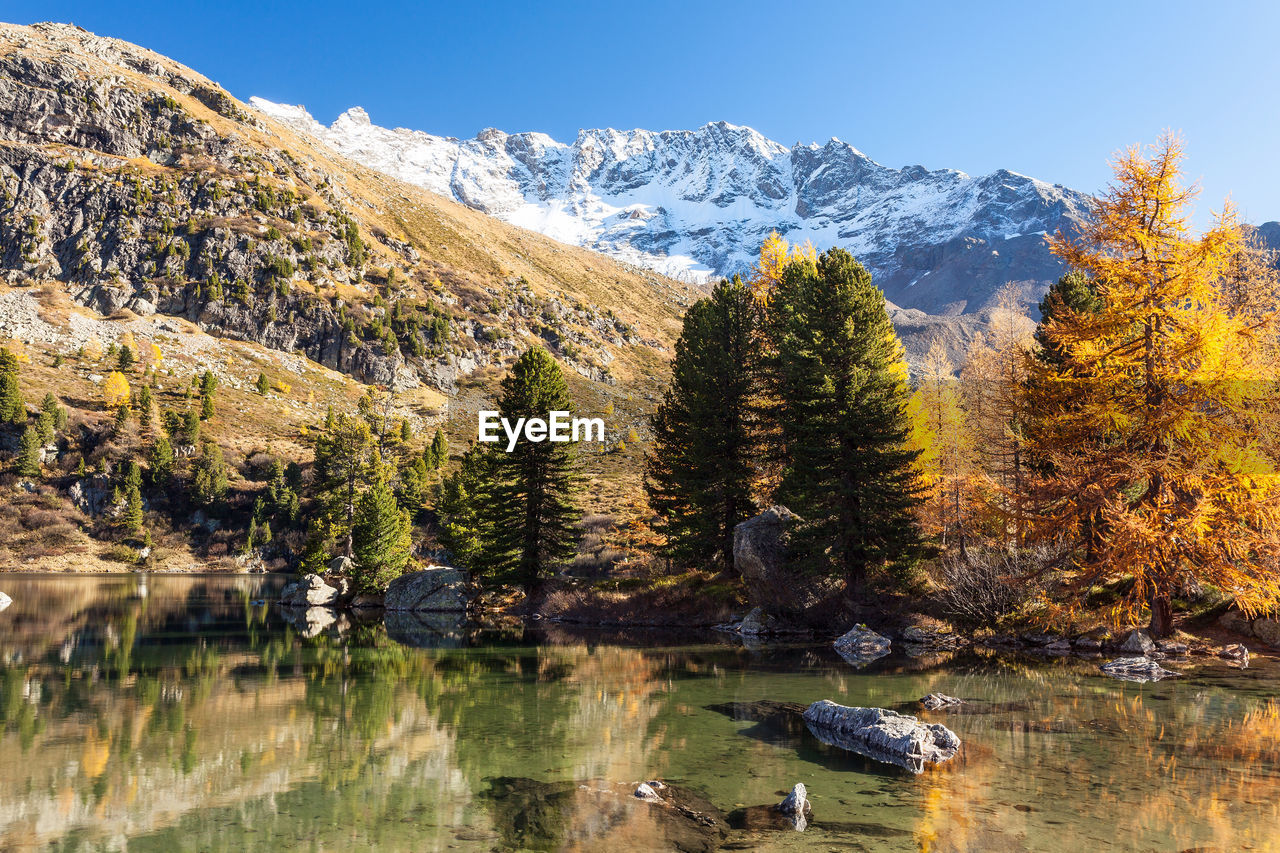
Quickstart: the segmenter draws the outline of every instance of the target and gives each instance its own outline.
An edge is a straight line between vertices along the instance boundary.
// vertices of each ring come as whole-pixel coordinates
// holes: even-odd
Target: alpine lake
[[[595,632],[542,623],[498,631],[437,619],[291,620],[275,601],[286,578],[272,575],[7,575],[0,584],[14,602],[0,614],[0,850],[103,851],[476,850],[1193,851],[1280,850],[1280,660],[1258,655],[1247,669],[1205,657],[1170,663],[1182,677],[1146,684],[1117,681],[1100,673],[1097,659],[983,653],[891,655],[857,669],[823,643],[747,644],[715,632]],[[778,704],[821,700],[899,710],[951,728],[964,744],[955,759],[917,774],[823,744],[794,719],[768,711]],[[807,786],[813,814],[804,832],[770,819],[770,809],[799,781]],[[644,780],[663,780],[685,805],[650,805],[631,795]],[[961,697],[966,705],[932,713],[918,700],[933,691]]]

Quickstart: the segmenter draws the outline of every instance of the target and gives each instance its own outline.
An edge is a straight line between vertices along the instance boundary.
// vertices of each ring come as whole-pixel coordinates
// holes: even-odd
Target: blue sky
[[[841,138],[884,164],[958,168],[976,175],[1002,167],[1090,192],[1109,180],[1108,158],[1121,146],[1154,141],[1166,127],[1184,132],[1188,174],[1202,183],[1199,222],[1230,193],[1249,221],[1280,219],[1280,173],[1276,156],[1280,124],[1280,2],[1193,3],[1180,0],[1052,3],[681,2],[357,3],[321,0],[299,5],[225,0],[213,4],[82,2],[0,2],[0,19],[21,23],[56,19],[143,44],[196,68],[237,95],[304,104],[326,124],[349,105],[363,105],[376,123],[465,137],[491,125],[508,131],[539,130],[568,141],[580,127],[690,128],[718,119],[752,126],[784,144]]]

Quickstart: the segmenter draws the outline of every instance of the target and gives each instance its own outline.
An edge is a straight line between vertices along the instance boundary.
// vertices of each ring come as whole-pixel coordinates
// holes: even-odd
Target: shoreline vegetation
[[[108,543],[107,558],[122,570],[207,570],[184,530],[194,530],[222,569],[323,575],[373,602],[398,578],[442,563],[468,572],[471,609],[610,627],[737,625],[744,635],[841,634],[852,624],[945,636],[1098,640],[1097,649],[1141,626],[1149,642],[1219,637],[1218,618],[1238,627],[1275,614],[1280,600],[1280,486],[1275,367],[1280,364],[1277,259],[1252,242],[1228,206],[1204,235],[1190,234],[1187,207],[1195,192],[1179,185],[1180,141],[1168,136],[1149,151],[1129,150],[1117,158],[1115,182],[1082,232],[1050,239],[1069,270],[1046,295],[1034,334],[1027,332],[1012,294],[964,365],[952,365],[939,345],[912,372],[870,274],[843,249],[822,252],[771,235],[750,278],[722,281],[688,310],[674,350],[670,382],[648,421],[641,509],[627,520],[583,514],[583,448],[511,434],[508,447],[474,442],[459,449],[443,428],[420,433],[387,389],[366,385],[349,410],[330,405],[322,423],[299,427],[296,454],[251,453],[229,462],[223,444],[221,380],[210,368],[179,376],[159,345],[133,338],[54,355],[37,382],[45,392],[36,410],[27,405],[33,358],[50,358],[14,340],[0,351],[0,420],[12,499],[3,510],[25,570],[70,569],[88,541]],[[509,424],[579,410],[561,363],[536,344],[514,359],[491,414]],[[97,371],[97,401],[66,393],[56,381],[67,363]],[[251,393],[266,399],[281,382],[260,371]]]

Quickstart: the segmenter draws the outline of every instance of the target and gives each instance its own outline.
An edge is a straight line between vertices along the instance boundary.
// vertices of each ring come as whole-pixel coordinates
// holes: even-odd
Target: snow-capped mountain
[[[326,128],[302,108],[252,98],[254,107],[368,166],[526,228],[674,276],[710,277],[748,271],[763,238],[774,228],[793,242],[812,241],[817,248],[846,247],[870,268],[891,302],[933,314],[973,313],[988,307],[995,291],[1006,282],[1017,282],[1030,305],[1063,269],[1046,248],[1045,235],[1072,228],[1087,211],[1087,195],[1003,170],[978,178],[958,171],[884,167],[840,140],[787,148],[749,128],[716,121],[693,131],[582,130],[571,145],[537,132],[510,134],[489,128],[468,141],[373,125],[364,109],[353,107]]]

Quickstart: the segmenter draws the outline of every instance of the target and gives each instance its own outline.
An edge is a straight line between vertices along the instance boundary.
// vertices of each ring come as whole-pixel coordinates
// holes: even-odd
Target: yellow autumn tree
[[[1126,593],[1112,616],[1132,620],[1149,607],[1151,632],[1161,637],[1172,631],[1172,597],[1190,581],[1212,585],[1231,595],[1247,614],[1274,610],[1280,602],[1280,479],[1273,459],[1258,439],[1276,430],[1274,367],[1268,340],[1276,315],[1275,305],[1238,310],[1226,282],[1245,238],[1229,205],[1205,234],[1192,235],[1187,219],[1195,190],[1180,185],[1181,140],[1168,134],[1151,150],[1128,149],[1115,160],[1116,179],[1077,238],[1055,238],[1052,251],[1096,282],[1099,303],[1096,312],[1057,311],[1041,328],[1041,338],[1062,356],[1032,362],[1031,408],[1037,415],[1034,452],[1045,475],[1038,484],[1042,528],[1051,533],[1070,532],[1085,543],[1066,582],[1077,590],[1124,577]]]
[[[962,372],[970,427],[974,432],[975,454],[981,480],[982,498],[990,528],[1001,543],[1019,545],[1025,540],[1028,490],[1027,439],[1026,435],[1029,410],[1026,388],[1034,327],[1020,306],[1017,288],[1007,284],[997,294],[995,307],[991,311],[987,332],[970,352]]]
[[[163,360],[163,353],[160,347],[156,343],[152,342],[149,344],[151,364],[152,368],[158,370],[162,364]]]
[[[800,245],[793,246],[774,229],[761,245],[758,261],[753,270],[750,282],[753,294],[758,301],[763,303],[768,301],[769,295],[781,280],[786,267],[791,263],[797,261],[816,261],[816,251],[811,242]]]
[[[103,386],[103,397],[105,406],[109,410],[116,410],[122,405],[128,405],[130,400],[130,389],[128,381],[121,371],[113,371],[105,380]]]
[[[909,408],[912,425],[908,446],[921,452],[917,462],[925,492],[920,514],[924,531],[945,548],[955,539],[964,537],[972,506],[973,444],[971,425],[964,410],[962,390],[945,346],[940,340],[934,340],[920,365],[917,387]]]

